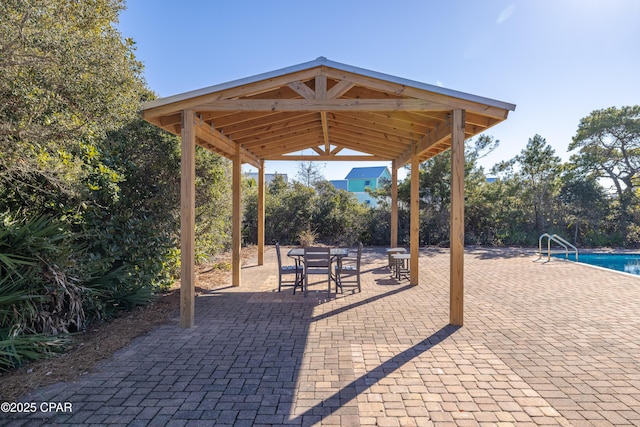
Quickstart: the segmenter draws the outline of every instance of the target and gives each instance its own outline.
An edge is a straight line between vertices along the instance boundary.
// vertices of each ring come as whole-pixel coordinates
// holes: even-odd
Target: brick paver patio
[[[421,254],[420,286],[413,287],[390,278],[383,249],[364,248],[363,292],[343,295],[327,301],[322,293],[292,295],[290,288],[278,294],[274,249],[268,247],[265,266],[250,266],[242,271],[243,287],[221,289],[196,299],[196,328],[180,330],[177,319],[138,339],[76,383],[57,384],[25,396],[21,402],[71,402],[72,412],[38,411],[31,415],[0,415],[0,425],[257,426],[261,425],[412,426],[506,426],[550,425],[573,426],[640,426],[640,278],[557,260],[547,263],[538,261],[531,251],[468,248],[465,257],[465,327],[448,326],[449,259],[447,250],[424,249]]]

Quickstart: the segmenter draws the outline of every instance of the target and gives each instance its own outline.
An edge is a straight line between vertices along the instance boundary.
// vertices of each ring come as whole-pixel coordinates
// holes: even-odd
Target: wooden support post
[[[263,265],[264,263],[265,226],[265,173],[264,160],[260,160],[260,166],[258,172],[258,208],[257,229],[258,237],[257,235],[258,245],[258,265]]]
[[[419,193],[420,179],[419,170],[420,162],[417,153],[417,144],[413,143],[412,148],[411,163],[410,216],[410,285],[418,285],[419,281],[419,269],[418,265],[419,255],[419,228],[420,224],[419,211]]]
[[[450,324],[459,326],[463,326],[464,288],[464,170],[465,166],[464,149],[465,110],[454,110],[452,124],[451,163],[451,206],[450,229]]]
[[[397,174],[396,160],[392,161],[391,194],[391,220],[390,229],[391,227],[390,246],[392,248],[397,247],[398,241],[398,172]]]
[[[193,111],[185,109],[182,113],[181,156],[181,224],[180,240],[181,244],[181,288],[180,311],[180,324],[182,328],[192,328],[194,323],[195,289],[195,144],[195,116]]]
[[[242,148],[238,145],[233,159],[232,172],[232,203],[233,207],[232,212],[232,286],[236,287],[240,286],[241,278],[241,225],[242,221],[241,198],[241,167],[242,163],[241,158]]]

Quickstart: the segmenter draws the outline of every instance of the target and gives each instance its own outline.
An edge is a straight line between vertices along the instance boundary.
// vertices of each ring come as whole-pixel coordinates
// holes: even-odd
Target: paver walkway
[[[449,258],[447,250],[424,249],[421,254],[420,286],[410,286],[390,278],[383,249],[364,249],[363,293],[348,294],[326,301],[322,293],[292,296],[290,289],[278,294],[274,249],[267,249],[265,265],[242,269],[243,287],[221,289],[196,299],[196,328],[181,330],[177,319],[138,339],[76,383],[56,384],[23,397],[22,402],[70,402],[73,412],[38,411],[30,416],[0,415],[0,425],[256,426],[261,425],[420,426],[504,426],[513,425],[640,426],[640,278],[562,261],[533,262],[537,258],[527,251],[468,249],[465,258],[465,327],[448,326]]]

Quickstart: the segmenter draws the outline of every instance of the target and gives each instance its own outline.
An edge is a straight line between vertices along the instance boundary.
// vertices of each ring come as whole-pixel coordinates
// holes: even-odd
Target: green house
[[[367,193],[366,189],[375,190],[381,185],[381,179],[391,180],[391,174],[387,166],[377,166],[375,167],[359,167],[353,168],[345,178],[345,180],[331,181],[336,188],[343,189],[355,194],[360,202],[372,206],[376,206],[376,200]]]

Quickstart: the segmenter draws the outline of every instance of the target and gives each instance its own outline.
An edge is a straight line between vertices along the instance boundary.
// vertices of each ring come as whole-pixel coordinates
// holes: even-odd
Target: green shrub
[[[66,275],[58,265],[71,264],[68,255],[69,244],[68,233],[56,222],[45,217],[29,220],[17,221],[6,214],[2,214],[0,225],[0,370],[12,368],[27,360],[33,360],[47,355],[52,351],[60,349],[65,340],[57,335],[79,330],[84,324],[83,289],[77,279]]]

